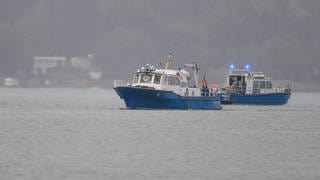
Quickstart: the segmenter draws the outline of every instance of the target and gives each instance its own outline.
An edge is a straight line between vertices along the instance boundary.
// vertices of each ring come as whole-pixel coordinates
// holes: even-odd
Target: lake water
[[[286,106],[262,106],[226,105],[222,111],[168,110],[126,110],[123,101],[110,89],[16,89],[0,88],[0,179],[157,179],[297,179],[320,179],[320,93],[294,93]]]

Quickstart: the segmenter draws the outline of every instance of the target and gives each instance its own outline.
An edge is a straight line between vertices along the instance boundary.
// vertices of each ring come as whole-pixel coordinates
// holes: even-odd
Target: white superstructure
[[[246,65],[245,67],[242,67],[238,69],[235,69],[234,66],[230,66],[229,72],[227,76],[226,83],[226,87],[233,90],[235,92],[239,94],[264,94],[278,92],[283,92],[289,89],[290,89],[289,84],[285,87],[278,87],[274,88],[272,83],[272,79],[266,76],[261,72],[254,72],[250,70],[250,66]]]
[[[197,64],[187,64],[186,67],[191,67],[195,71],[193,76],[190,75],[190,73],[183,69],[175,70],[171,69],[159,68],[155,68],[155,66],[147,64],[147,65],[140,68],[135,72],[133,76],[133,80],[131,84],[124,84],[123,82],[115,80],[114,85],[115,87],[120,86],[129,86],[147,88],[155,89],[160,90],[172,91],[182,96],[201,96],[201,91],[197,84],[198,80],[197,72],[199,69]]]

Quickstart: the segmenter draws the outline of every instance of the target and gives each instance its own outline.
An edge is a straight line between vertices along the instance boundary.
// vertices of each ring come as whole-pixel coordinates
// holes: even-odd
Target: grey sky
[[[108,79],[115,79],[125,77],[139,66],[145,63],[161,63],[169,52],[173,52],[176,68],[180,65],[194,61],[198,62],[202,68],[201,72],[208,72],[209,81],[219,83],[223,80],[228,64],[232,63],[239,64],[250,63],[257,70],[268,72],[274,79],[289,80],[305,85],[319,84],[320,79],[316,72],[320,67],[320,0],[314,0],[179,0],[174,1],[164,0],[89,0],[0,0],[0,74],[8,74],[13,73],[18,69],[30,70],[33,56],[85,56],[93,53]]]

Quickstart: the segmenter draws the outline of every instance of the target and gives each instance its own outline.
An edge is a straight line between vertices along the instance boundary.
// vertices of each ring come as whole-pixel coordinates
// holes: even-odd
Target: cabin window
[[[254,81],[253,84],[253,88],[256,89],[271,89],[272,87],[272,83],[269,81]]]
[[[176,86],[180,84],[180,82],[178,78],[174,77],[169,77],[168,80],[168,85],[176,85]]]
[[[232,86],[237,86],[237,77],[235,76],[229,76],[229,85]]]
[[[269,81],[265,82],[267,83],[267,89],[272,89],[272,83]]]
[[[155,75],[154,78],[154,84],[160,84],[160,82],[161,76],[159,75]]]
[[[258,81],[254,81],[253,84],[253,88],[255,89],[260,88],[258,86],[258,84],[259,86]]]
[[[133,84],[134,83],[138,83],[139,81],[139,75],[138,74],[134,76]]]
[[[232,86],[236,87],[237,86],[244,86],[245,80],[245,76],[229,76],[229,85]]]
[[[165,85],[176,85],[176,86],[180,85],[180,82],[178,78],[176,77],[167,76],[163,76],[162,80],[162,84]]]
[[[140,82],[143,83],[151,83],[152,77],[152,75],[141,75],[141,77]]]
[[[168,77],[166,76],[162,76],[162,80],[161,84],[164,85],[166,85],[168,80]]]

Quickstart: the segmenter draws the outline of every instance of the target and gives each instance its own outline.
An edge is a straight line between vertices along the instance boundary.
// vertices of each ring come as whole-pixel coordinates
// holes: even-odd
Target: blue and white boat
[[[280,87],[282,86],[273,87],[273,83],[271,78],[267,77],[261,72],[255,72],[251,71],[250,65],[246,65],[242,67],[236,69],[234,65],[230,65],[229,72],[227,76],[226,82],[225,86],[220,93],[222,104],[250,104],[273,105],[282,105],[287,103],[291,95],[291,88],[289,82],[286,86]]]
[[[191,77],[190,73],[183,69],[176,70],[168,69],[168,63],[165,68],[156,68],[155,66],[147,64],[146,66],[142,67],[135,72],[133,76],[133,81],[131,84],[127,84],[123,81],[119,80],[114,80],[114,89],[121,99],[123,99],[127,107],[131,109],[197,109],[218,110],[222,109],[220,98],[216,93],[212,92],[206,87],[198,87],[198,73],[199,69],[197,64],[186,64],[185,67],[189,67],[193,70],[193,74]]]

